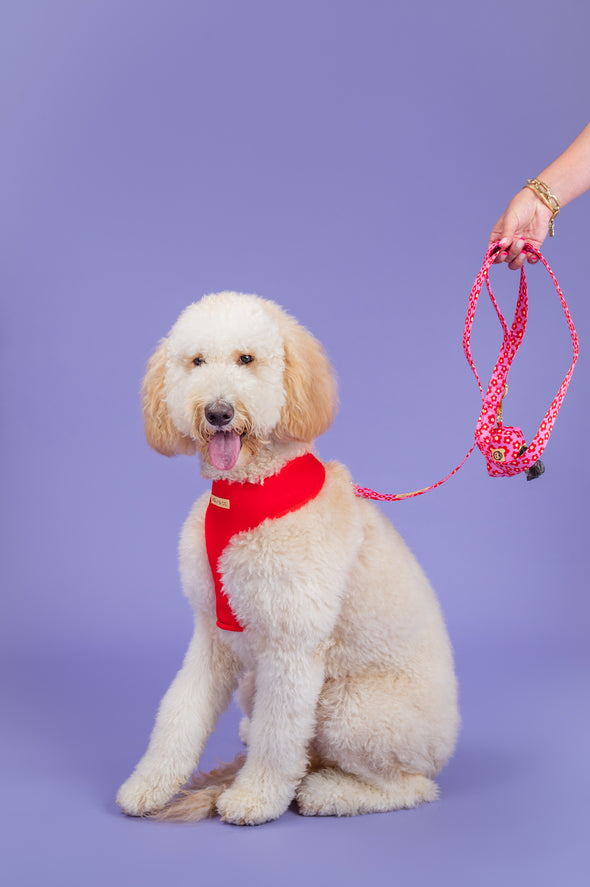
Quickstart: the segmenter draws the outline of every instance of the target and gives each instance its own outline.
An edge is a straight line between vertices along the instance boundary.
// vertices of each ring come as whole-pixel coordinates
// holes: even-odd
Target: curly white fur
[[[181,669],[162,701],[147,751],[118,794],[117,801],[127,814],[176,816],[173,798],[191,775],[211,731],[235,689],[245,713],[240,732],[249,745],[244,765],[235,766],[226,780],[220,770],[204,802],[199,789],[177,801],[178,815],[192,819],[216,811],[228,823],[257,824],[280,817],[294,798],[305,815],[347,815],[415,806],[438,795],[433,778],[453,753],[459,722],[452,652],[436,598],[421,569],[400,537],[375,506],[356,497],[346,468],[330,462],[321,494],[302,508],[234,538],[222,556],[223,580],[232,608],[245,628],[241,634],[216,628],[214,587],[205,547],[203,524],[209,493],[196,503],[184,526],[180,543],[180,564],[183,587],[196,615],[196,629]],[[198,451],[204,477],[259,481],[277,472],[287,461],[310,450],[314,438],[330,424],[337,402],[331,369],[319,342],[274,304],[256,297],[223,292],[187,307],[150,362],[144,386],[145,431],[152,446],[166,454]],[[208,402],[229,402],[236,411],[230,427],[241,436],[239,459],[230,471],[220,471],[209,460],[209,442],[214,431],[204,415]]]

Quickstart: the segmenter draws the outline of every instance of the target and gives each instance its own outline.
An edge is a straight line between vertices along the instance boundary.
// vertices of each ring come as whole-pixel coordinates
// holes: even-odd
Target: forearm
[[[198,760],[208,736],[213,729],[218,716],[229,702],[237,671],[237,663],[220,644],[216,644],[213,632],[204,625],[198,623],[182,667],[162,700],[148,748],[132,774],[119,790],[117,800],[124,811],[131,815],[140,815],[162,808],[189,777]]]
[[[217,810],[225,821],[241,824],[254,824],[274,819],[282,814],[293,798],[297,784],[304,776],[307,766],[307,751],[313,733],[317,703],[324,680],[323,656],[298,649],[287,651],[275,649],[270,655],[259,659],[256,677],[256,697],[248,735],[248,753],[245,765],[232,786],[223,793],[217,803]]]
[[[539,250],[555,217],[554,200],[542,198],[543,188],[536,185],[532,187],[524,187],[513,198],[491,232],[489,243],[499,241],[502,247],[494,261],[508,263],[511,270],[521,269],[525,259],[532,263],[538,259],[534,252],[524,253],[523,248],[526,241]],[[562,208],[590,188],[590,123],[580,134],[559,157],[535,177],[538,181],[546,186]]]
[[[563,153],[537,176],[539,180],[545,183],[563,206],[569,203],[590,188],[590,122],[579,135]]]
[[[154,760],[163,761],[178,774],[184,773],[188,776],[196,764],[205,744],[219,717],[229,703],[236,676],[236,665],[227,650],[215,641],[210,629],[199,620],[182,666],[162,700],[151,736],[148,751],[144,757],[151,765]]]

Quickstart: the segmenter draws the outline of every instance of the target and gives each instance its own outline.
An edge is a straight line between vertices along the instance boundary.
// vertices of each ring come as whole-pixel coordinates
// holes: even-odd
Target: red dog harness
[[[312,453],[291,460],[277,474],[267,478],[261,483],[241,483],[219,480],[213,482],[211,497],[205,516],[205,538],[208,557],[215,584],[217,624],[220,628],[230,631],[243,631],[232,610],[223,587],[223,582],[219,567],[219,559],[234,535],[252,530],[268,519],[275,519],[297,510],[316,497],[322,488],[325,480],[325,467]]]

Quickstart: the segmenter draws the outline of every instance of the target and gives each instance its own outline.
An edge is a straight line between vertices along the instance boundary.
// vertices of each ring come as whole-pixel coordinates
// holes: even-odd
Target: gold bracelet
[[[550,223],[550,236],[553,237],[555,233],[554,228],[554,223],[561,209],[561,205],[557,197],[553,194],[548,186],[543,182],[536,178],[527,180],[526,187],[533,191],[552,212]]]

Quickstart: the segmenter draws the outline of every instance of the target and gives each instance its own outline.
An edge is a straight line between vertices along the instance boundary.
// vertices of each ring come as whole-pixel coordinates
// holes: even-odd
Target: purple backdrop
[[[166,460],[147,450],[137,400],[143,364],[183,307],[204,293],[230,287],[278,300],[325,342],[340,379],[341,411],[333,430],[320,441],[320,455],[347,462],[359,484],[405,492],[435,482],[461,460],[472,440],[479,394],[460,349],[468,295],[491,227],[525,177],[534,176],[571,141],[588,120],[590,7],[583,0],[496,2],[24,0],[3,5],[0,52],[3,174],[1,351],[3,601],[3,809],[10,812],[1,832],[5,884],[291,884],[393,879],[402,884],[583,884],[584,838],[588,835],[588,363],[583,348],[585,332],[590,328],[586,256],[590,203],[586,195],[563,212],[545,251],[562,285],[582,338],[582,355],[546,455],[547,472],[539,481],[489,480],[479,454],[436,493],[384,508],[421,559],[439,593],[457,653],[464,726],[455,758],[441,775],[442,802],[415,811],[350,819],[307,820],[289,811],[277,823],[245,831],[212,821],[185,827],[125,819],[114,805],[114,793],[143,751],[159,699],[179,665],[190,633],[191,618],[177,581],[176,536],[191,502],[204,488],[194,459]],[[561,381],[571,358],[567,328],[544,270],[530,272],[531,328],[513,374],[505,421],[522,425],[530,438]],[[477,320],[474,347],[484,377],[499,345],[497,325],[486,306]],[[225,716],[209,745],[204,764],[237,751],[236,713]],[[511,305],[518,277],[502,267],[493,272],[504,305]]]

